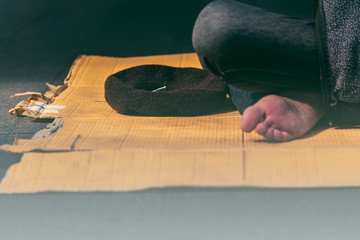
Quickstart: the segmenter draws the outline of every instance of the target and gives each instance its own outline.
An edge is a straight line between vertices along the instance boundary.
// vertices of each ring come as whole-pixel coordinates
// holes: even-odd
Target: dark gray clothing
[[[243,89],[260,92],[279,88],[320,89],[318,57],[318,52],[316,42],[314,20],[304,20],[266,11],[256,7],[232,0],[221,0],[210,3],[200,14],[195,25],[193,35],[193,45],[204,67],[209,69],[228,83],[235,84]]]
[[[230,94],[234,103],[241,111],[253,103],[261,96],[286,89],[319,91],[323,93],[328,120],[333,124],[360,124],[360,83],[359,66],[360,45],[359,38],[360,0],[345,2],[341,0],[319,0],[319,5],[315,20],[300,19],[271,12],[233,0],[217,0],[206,6],[200,14],[195,24],[193,35],[193,45],[204,68],[208,69],[220,78],[228,83]],[[348,38],[342,40],[343,36]]]
[[[321,80],[323,91],[326,110],[329,121],[336,125],[349,124],[360,125],[360,0],[353,0],[349,1],[339,0],[317,0],[316,28],[318,45],[319,46],[321,73]]]
[[[211,70],[217,76],[229,84],[229,91],[233,102],[241,112],[248,106],[254,103],[257,99],[265,94],[274,93],[280,90],[289,89],[309,89],[321,92],[318,59],[318,52],[316,42],[314,21],[295,18],[267,11],[260,8],[232,0],[219,0],[211,3],[201,12],[195,24],[193,34],[193,45],[204,68]],[[259,92],[264,94],[253,94]]]

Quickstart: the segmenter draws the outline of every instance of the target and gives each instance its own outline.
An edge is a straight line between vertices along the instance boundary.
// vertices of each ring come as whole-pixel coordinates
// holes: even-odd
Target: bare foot
[[[246,109],[242,116],[241,125],[243,131],[250,132],[254,130],[259,134],[263,136],[267,139],[278,141],[286,141],[301,137],[311,129],[320,119],[324,114],[324,110],[321,96],[320,94],[311,92],[290,91],[280,95],[269,95],[262,98],[256,103]]]

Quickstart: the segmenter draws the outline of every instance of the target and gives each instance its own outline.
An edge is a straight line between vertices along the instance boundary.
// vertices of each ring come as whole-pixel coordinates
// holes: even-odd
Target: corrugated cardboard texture
[[[195,54],[179,54],[158,56],[126,58],[117,58],[93,56],[82,56],[74,63],[70,77],[66,80],[69,87],[56,98],[52,105],[67,106],[56,113],[43,113],[38,117],[62,117],[65,125],[51,138],[28,140],[18,139],[14,145],[1,146],[2,149],[17,152],[26,152],[21,162],[11,167],[6,177],[0,185],[0,190],[4,193],[50,191],[125,191],[143,189],[151,187],[180,186],[246,186],[291,187],[346,186],[360,186],[360,130],[355,128],[351,129],[316,129],[302,139],[284,143],[274,143],[266,141],[254,133],[244,135],[240,128],[240,115],[235,111],[196,117],[149,117],[120,115],[108,106],[104,98],[104,83],[107,77],[116,72],[133,66],[147,64],[160,64],[178,67],[201,67]]]

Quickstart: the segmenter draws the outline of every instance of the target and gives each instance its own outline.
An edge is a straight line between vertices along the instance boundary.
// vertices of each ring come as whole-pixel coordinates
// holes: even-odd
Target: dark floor
[[[172,188],[160,190],[151,190],[133,193],[52,193],[9,195],[0,195],[0,239],[92,239],[294,239],[359,239],[360,211],[359,205],[360,193],[358,188],[348,189],[274,190],[237,188],[231,189],[213,189]],[[190,0],[176,1],[155,0],[151,1],[139,0],[89,0],[85,1],[73,0],[50,1],[46,0],[0,0],[0,86],[1,90],[0,144],[12,143],[15,138],[30,138],[34,133],[43,128],[48,123],[25,118],[19,118],[8,115],[7,111],[23,98],[10,99],[10,95],[18,92],[31,91],[45,92],[45,82],[61,84],[75,58],[80,54],[90,54],[121,57],[192,52],[191,37],[192,27],[197,15],[210,0]],[[299,17],[312,17],[312,0],[247,0],[246,2]],[[21,160],[21,154],[0,153],[0,178],[4,177],[9,166]]]

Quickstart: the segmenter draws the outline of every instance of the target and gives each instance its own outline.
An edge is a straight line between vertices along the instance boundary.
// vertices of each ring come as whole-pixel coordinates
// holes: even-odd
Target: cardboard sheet
[[[318,127],[302,139],[284,143],[276,143],[265,141],[255,133],[245,134],[240,129],[240,114],[225,108],[223,112],[205,116],[189,117],[149,117],[121,115],[108,106],[104,98],[104,82],[108,76],[123,69],[138,65],[149,64],[160,64],[178,67],[201,67],[195,54],[179,54],[145,57],[119,58],[92,56],[82,56],[74,63],[70,76],[66,80],[67,87],[50,106],[66,106],[53,111],[40,113],[37,117],[52,118],[61,117],[65,125],[51,138],[28,140],[17,139],[13,145],[3,145],[0,149],[17,152],[26,152],[21,162],[12,166],[0,185],[0,193],[13,193],[47,191],[125,191],[143,189],[153,187],[180,186],[247,186],[280,187],[360,186],[360,130],[356,128],[350,129],[327,129]]]

